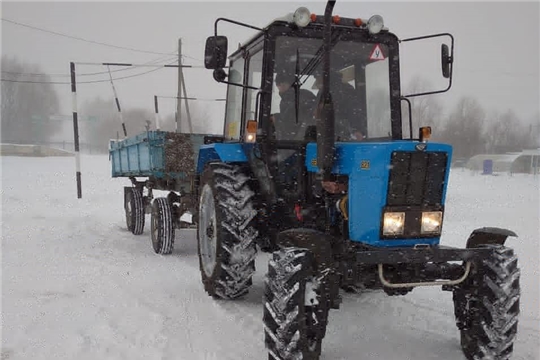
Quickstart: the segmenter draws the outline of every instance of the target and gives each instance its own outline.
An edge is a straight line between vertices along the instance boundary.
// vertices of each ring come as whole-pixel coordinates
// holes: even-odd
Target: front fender
[[[466,246],[468,248],[476,248],[482,245],[504,245],[506,240],[508,236],[518,237],[516,233],[510,230],[501,228],[491,227],[485,227],[476,229],[472,232],[467,241]]]
[[[218,161],[226,163],[243,163],[247,162],[246,151],[249,151],[253,145],[252,144],[232,143],[213,143],[200,146],[197,165],[197,173],[201,175],[207,163],[215,161]]]

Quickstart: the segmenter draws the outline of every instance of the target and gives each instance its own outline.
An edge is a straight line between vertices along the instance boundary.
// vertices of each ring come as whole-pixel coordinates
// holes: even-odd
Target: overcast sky
[[[461,96],[470,95],[475,96],[488,111],[513,109],[521,117],[528,118],[539,111],[539,3],[491,2],[382,2],[338,1],[333,13],[346,17],[368,18],[374,14],[382,14],[386,26],[401,39],[441,32],[451,32],[456,38],[454,77],[454,84],[450,92],[437,96],[449,109]],[[273,19],[305,5],[313,12],[320,14],[324,12],[325,2],[308,1],[303,3],[254,1],[248,2],[61,2],[8,2],[2,1],[2,18],[53,31],[98,42],[166,54],[177,51],[178,37],[183,39],[184,64],[202,65],[205,38],[213,34],[214,19],[221,17],[236,19],[258,26],[264,26]],[[38,63],[44,73],[56,74],[54,81],[69,81],[69,62],[118,62],[141,63],[157,59],[175,59],[170,56],[122,50],[45,33],[2,21],[2,54],[16,57],[25,62]],[[140,107],[153,111],[153,95],[177,96],[177,71],[169,68],[144,75],[114,82],[123,108]],[[420,74],[437,85],[441,85],[439,42],[435,46],[429,42],[408,47],[405,43],[402,55],[402,87],[414,76]],[[210,69],[185,69],[185,74],[188,96],[221,99],[225,94],[225,86],[214,82]],[[110,82],[94,84],[80,84],[78,88],[79,104],[96,96],[113,98]],[[220,33],[229,37],[229,50],[253,34],[250,30],[229,24],[220,24]],[[62,114],[71,114],[71,98],[69,85],[57,85],[57,89],[62,102]],[[220,103],[200,103],[219,125],[223,119]],[[106,71],[105,67],[81,65],[76,68],[78,74]],[[146,72],[148,68],[133,69],[113,73],[115,78]],[[160,101],[162,113],[174,113],[174,100],[164,100]],[[77,82],[108,79],[107,73],[95,76],[77,76]]]

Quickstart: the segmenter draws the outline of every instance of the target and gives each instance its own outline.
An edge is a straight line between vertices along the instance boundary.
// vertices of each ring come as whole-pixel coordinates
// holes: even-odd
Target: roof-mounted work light
[[[384,25],[384,21],[381,15],[373,15],[368,21],[367,25],[368,29],[371,34],[377,34],[383,29]]]
[[[308,25],[310,23],[311,19],[311,14],[309,10],[305,7],[299,7],[295,12],[293,16],[293,20],[295,24],[299,27],[304,27]]]

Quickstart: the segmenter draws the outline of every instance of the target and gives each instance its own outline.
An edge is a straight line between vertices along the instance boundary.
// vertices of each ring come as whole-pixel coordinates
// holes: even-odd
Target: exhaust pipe
[[[320,116],[317,120],[317,161],[319,172],[322,176],[323,181],[330,180],[334,159],[335,146],[334,141],[335,136],[334,121],[335,115],[333,102],[330,90],[330,60],[332,25],[332,14],[336,1],[330,0],[327,3],[324,16],[325,24],[323,39],[323,82],[322,95],[319,102]]]

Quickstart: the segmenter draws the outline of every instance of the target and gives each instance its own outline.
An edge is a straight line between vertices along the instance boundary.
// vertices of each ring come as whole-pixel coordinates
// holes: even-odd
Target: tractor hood
[[[335,158],[332,170],[332,174],[347,175],[349,180],[348,188],[349,214],[349,236],[351,240],[375,246],[412,246],[418,244],[428,244],[433,245],[438,243],[439,237],[415,237],[414,235],[385,239],[380,232],[382,213],[389,208],[411,209],[444,208],[445,198],[451,161],[452,149],[451,145],[436,143],[424,143],[409,141],[391,141],[393,142],[335,143]],[[308,172],[317,173],[317,144],[311,143],[307,145],[306,158],[306,165]]]

